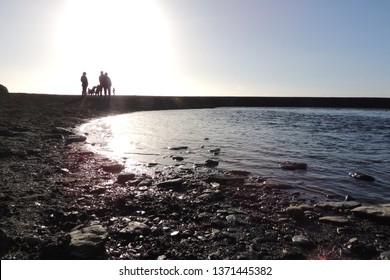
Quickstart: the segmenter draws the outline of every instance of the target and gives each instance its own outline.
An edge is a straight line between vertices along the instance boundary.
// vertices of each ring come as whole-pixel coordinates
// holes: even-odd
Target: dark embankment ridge
[[[114,113],[120,113],[143,110],[185,109],[200,108],[229,107],[301,107],[324,108],[357,108],[380,109],[390,109],[390,98],[348,98],[342,97],[338,98],[334,97],[229,97],[175,96],[113,96],[109,99],[104,97],[92,96],[83,97],[76,95],[58,95],[36,94],[12,93],[2,102],[16,103],[40,103],[41,105],[50,104],[54,107],[57,102],[72,107],[78,106],[81,109],[97,109]]]

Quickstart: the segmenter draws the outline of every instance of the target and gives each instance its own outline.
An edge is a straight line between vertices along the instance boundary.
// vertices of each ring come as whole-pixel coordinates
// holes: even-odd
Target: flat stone
[[[372,205],[362,206],[355,208],[351,210],[355,215],[369,218],[390,221],[390,204],[379,204],[377,205]]]
[[[69,135],[66,137],[66,141],[70,143],[81,142],[85,142],[87,139],[87,137],[83,135]],[[60,135],[62,135],[61,133]]]
[[[53,133],[51,134],[47,134],[43,135],[43,138],[48,139],[55,139],[60,140],[64,139],[64,136],[62,134],[58,133]]]
[[[158,182],[157,187],[161,188],[176,187],[181,187],[184,181],[182,178],[178,178],[178,179],[167,180],[159,183]]]
[[[356,201],[342,201],[336,202],[328,201],[324,201],[322,202],[318,202],[316,205],[317,207],[327,209],[351,209],[357,207],[361,205],[362,204]]]
[[[175,146],[171,147],[168,147],[169,150],[184,150],[188,149],[188,146]]]
[[[328,223],[339,225],[343,225],[349,223],[349,219],[347,217],[343,216],[324,216],[319,218],[319,221],[323,222]]]
[[[74,135],[75,133],[67,129],[61,127],[57,127],[53,129],[52,129],[51,133],[56,134],[61,134],[65,136]]]
[[[312,243],[309,238],[303,235],[296,235],[292,238],[292,242],[297,245],[302,246],[307,246],[312,244]]]
[[[125,227],[121,230],[120,231],[121,234],[126,235],[132,236],[135,235],[143,235],[147,234],[151,231],[149,226],[148,226],[142,222],[132,221],[128,223],[126,227]]]
[[[100,255],[104,254],[105,250],[104,245],[107,239],[108,235],[106,230],[102,225],[98,225],[91,226],[72,231],[70,234],[71,239],[69,247],[69,253],[72,258],[79,259],[96,259]]]
[[[118,174],[117,181],[122,184],[135,178],[135,174],[129,173],[120,173],[122,174]]]

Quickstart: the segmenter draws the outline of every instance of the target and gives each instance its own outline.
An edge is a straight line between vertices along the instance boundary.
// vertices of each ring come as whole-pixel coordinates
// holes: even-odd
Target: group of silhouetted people
[[[82,89],[82,94],[83,96],[88,94],[93,95],[93,94],[102,96],[104,90],[104,95],[107,96],[111,96],[111,89],[112,83],[110,78],[107,73],[103,73],[103,71],[100,72],[99,81],[99,85],[95,86],[91,89],[88,88],[88,80],[85,71],[81,77]],[[115,94],[115,88],[113,88],[113,94]]]

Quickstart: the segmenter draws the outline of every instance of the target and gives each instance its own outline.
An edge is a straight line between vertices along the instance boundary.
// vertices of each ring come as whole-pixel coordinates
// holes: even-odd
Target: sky
[[[384,0],[49,0],[1,0],[0,5],[0,83],[6,86],[10,92],[65,94],[81,94],[81,74],[86,71],[90,88],[97,85],[100,71],[108,72],[117,94],[128,95],[271,96],[390,97],[390,1]]]

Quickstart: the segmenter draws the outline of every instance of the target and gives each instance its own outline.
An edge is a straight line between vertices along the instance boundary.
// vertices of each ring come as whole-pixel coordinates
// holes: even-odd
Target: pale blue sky
[[[194,95],[281,96],[329,96],[390,97],[390,1],[384,0],[109,0],[2,0],[0,4],[0,36],[2,40],[0,56],[0,83],[6,85],[11,92],[81,94],[80,75],[86,70],[91,87],[98,83],[98,74],[102,70],[109,73],[118,94]]]

